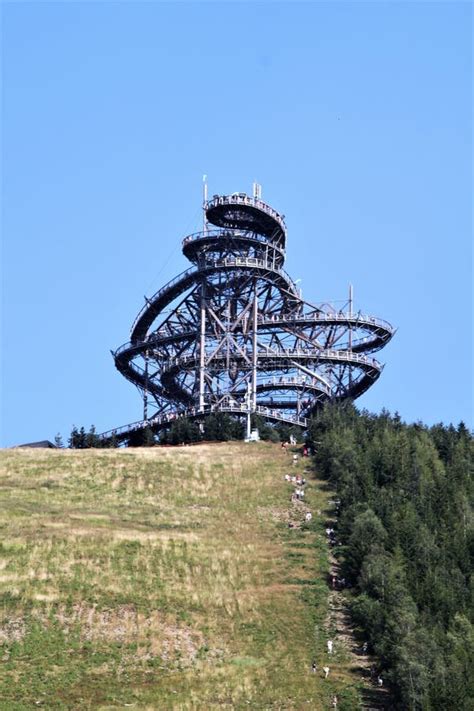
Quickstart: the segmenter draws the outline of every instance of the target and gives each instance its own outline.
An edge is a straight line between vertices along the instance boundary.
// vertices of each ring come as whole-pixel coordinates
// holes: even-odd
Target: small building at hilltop
[[[40,448],[55,449],[59,447],[48,440],[44,440],[35,442],[17,445],[13,448]]]

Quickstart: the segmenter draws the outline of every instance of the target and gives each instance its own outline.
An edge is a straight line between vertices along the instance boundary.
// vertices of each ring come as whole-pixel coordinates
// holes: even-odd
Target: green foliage
[[[162,433],[161,439],[160,441],[164,444],[170,444],[175,445],[186,444],[199,441],[201,438],[201,434],[198,425],[183,417],[180,417],[173,422],[169,430]]]
[[[73,425],[68,441],[69,448],[74,449],[81,449],[85,448],[85,441],[86,435],[84,427],[79,430],[75,425]]]
[[[101,441],[95,430],[95,426],[91,425],[89,432],[86,435],[85,440],[86,444],[86,448],[101,447],[102,445]]]
[[[344,574],[353,590],[352,613],[357,623],[364,628],[372,648],[379,657],[383,674],[394,684],[400,708],[410,711],[443,711],[449,708],[467,710],[474,695],[468,669],[472,668],[474,651],[472,620],[473,609],[469,583],[474,547],[472,507],[473,494],[472,461],[473,439],[463,423],[456,428],[439,424],[429,428],[421,424],[407,425],[384,410],[379,416],[357,412],[352,404],[327,406],[312,422],[309,431],[318,470],[336,488],[340,501],[338,532],[342,547]]]
[[[289,441],[290,435],[293,431],[293,429],[297,430],[300,437],[301,437],[301,428],[291,428],[285,425],[273,426],[266,422],[264,418],[257,414],[251,414],[251,427],[254,429],[258,429],[260,438],[261,440],[274,442],[285,441]]]
[[[156,442],[155,436],[150,426],[147,426],[144,428],[131,433],[128,438],[127,444],[131,447],[147,447],[154,446]],[[117,446],[113,441],[112,441],[110,446]]]
[[[244,425],[238,420],[224,413],[213,413],[205,418],[203,422],[202,428],[195,422],[184,417],[180,417],[175,420],[167,431],[162,432],[160,440],[162,444],[167,444],[178,445],[198,442],[202,440],[211,441],[218,441],[241,440],[244,438]]]
[[[204,439],[208,441],[217,441],[240,440],[244,438],[244,429],[241,423],[228,415],[223,413],[216,413],[208,416],[204,422]]]
[[[74,424],[68,440],[68,446],[72,449],[78,449],[99,448],[104,447],[104,443],[97,434],[94,425],[91,426],[88,432],[86,432],[83,426],[78,430]]]
[[[270,437],[273,429],[261,416],[254,413],[251,416],[251,425],[252,429],[258,429],[259,433],[260,439],[266,441],[270,440]]]

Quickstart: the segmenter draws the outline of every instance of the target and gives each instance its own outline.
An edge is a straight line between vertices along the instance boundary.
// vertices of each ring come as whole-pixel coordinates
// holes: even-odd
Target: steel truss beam
[[[205,229],[184,239],[182,252],[194,265],[147,299],[132,327],[131,340],[113,353],[117,369],[141,391],[144,402],[144,420],[128,426],[133,431],[148,424],[156,430],[168,426],[179,416],[198,418],[215,411],[229,412],[238,417],[247,416],[249,409],[271,422],[284,422],[306,427],[307,417],[325,401],[359,397],[380,376],[383,366],[372,357],[393,337],[394,329],[385,321],[353,311],[351,291],[347,310],[338,310],[330,304],[314,305],[302,299],[294,283],[283,269],[287,234],[283,217],[260,199],[240,194],[215,197],[204,204],[206,218]],[[127,427],[113,432],[125,439]]]

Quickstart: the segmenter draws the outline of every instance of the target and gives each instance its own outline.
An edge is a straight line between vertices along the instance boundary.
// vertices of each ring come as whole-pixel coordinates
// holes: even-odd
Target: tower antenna
[[[206,213],[206,209],[208,198],[208,191],[207,176],[205,173],[203,176],[203,232],[206,233],[208,228]]]

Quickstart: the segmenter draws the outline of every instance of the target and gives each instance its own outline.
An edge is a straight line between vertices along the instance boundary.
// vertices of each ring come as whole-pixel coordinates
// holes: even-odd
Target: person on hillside
[[[328,666],[324,666],[323,669],[324,674],[324,678],[327,679],[330,671],[330,668]]]
[[[332,654],[333,652],[333,642],[332,640],[328,640],[327,643],[327,648],[328,654]]]
[[[380,689],[383,685],[383,680],[381,676],[379,675],[377,678],[377,684]]]
[[[332,702],[332,706],[333,708],[337,708],[338,703],[338,699],[337,695],[334,695],[333,698]]]
[[[310,522],[312,520],[312,516],[311,512],[307,512],[305,515],[305,520],[306,522]]]
[[[316,661],[313,661],[312,665],[311,669],[312,667],[312,673],[316,673],[317,671],[317,666]]]

